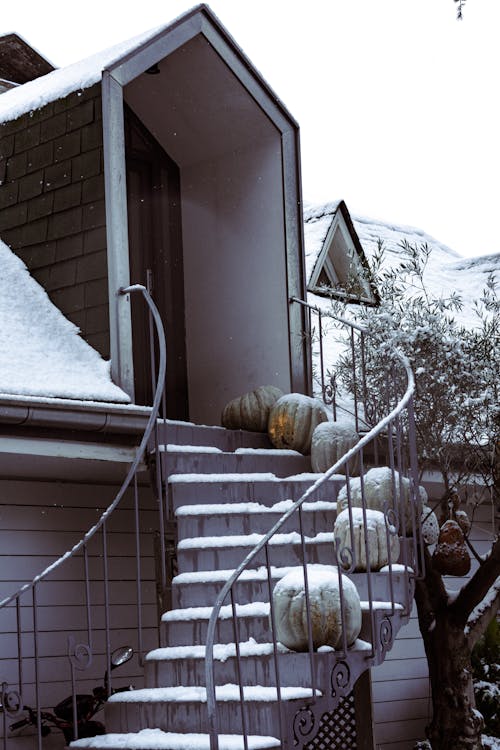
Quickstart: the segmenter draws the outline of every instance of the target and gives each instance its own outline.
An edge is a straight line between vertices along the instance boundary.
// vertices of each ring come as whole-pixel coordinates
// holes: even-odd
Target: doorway
[[[167,345],[166,404],[167,416],[172,419],[188,420],[189,416],[185,333],[184,281],[179,168],[129,107],[125,107],[125,132],[130,270],[131,283],[149,284],[153,298],[159,309],[165,330]],[[153,396],[149,342],[149,317],[144,305],[137,301],[132,310],[133,355],[135,386],[135,403],[151,405]]]

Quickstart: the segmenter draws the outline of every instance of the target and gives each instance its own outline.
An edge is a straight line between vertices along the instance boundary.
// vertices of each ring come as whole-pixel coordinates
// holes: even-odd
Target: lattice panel
[[[331,712],[324,713],[320,721],[318,731],[314,739],[304,746],[304,750],[357,750],[357,741],[354,693],[351,694],[340,699],[339,703],[335,710]]]

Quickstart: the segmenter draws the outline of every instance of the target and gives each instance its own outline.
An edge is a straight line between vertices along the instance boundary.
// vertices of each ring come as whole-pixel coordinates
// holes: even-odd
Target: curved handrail
[[[415,388],[415,381],[412,369],[409,361],[405,354],[395,347],[394,354],[398,357],[406,372],[407,386],[404,394],[393,409],[374,427],[367,433],[340,459],[317,479],[283,515],[247,555],[223,586],[217,597],[208,623],[206,643],[205,668],[205,674],[207,697],[207,708],[211,750],[218,750],[218,745],[216,721],[216,694],[213,663],[213,653],[216,625],[222,605],[234,584],[252,561],[297,509],[357,453],[372,440],[380,434],[405,408],[411,404]],[[343,323],[352,326],[351,322],[332,315]],[[354,325],[365,333],[366,329],[354,323]],[[309,306],[301,300],[292,298],[292,300]]]
[[[150,438],[158,416],[163,392],[166,370],[166,347],[164,329],[159,312],[148,291],[144,286],[138,284],[119,289],[119,294],[125,294],[137,292],[142,293],[150,309],[156,325],[159,343],[159,366],[155,394],[151,411],[142,439],[137,449],[135,457],[123,482],[114,500],[101,515],[98,521],[83,537],[79,542],[58,558],[30,581],[19,588],[16,592],[0,601],[0,609],[11,603],[27,591],[33,588],[61,565],[80,551],[100,529],[118,505],[129,486],[136,472]]]

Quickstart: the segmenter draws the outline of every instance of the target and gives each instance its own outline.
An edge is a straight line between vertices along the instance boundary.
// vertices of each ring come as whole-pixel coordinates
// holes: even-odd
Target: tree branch
[[[497,536],[493,544],[488,557],[484,560],[475,573],[461,590],[455,600],[449,607],[450,615],[454,618],[457,623],[461,624],[465,627],[469,617],[476,606],[483,600],[494,583],[499,574],[500,568],[500,537]]]
[[[422,580],[416,580],[415,593],[418,615],[420,629],[423,634],[427,632],[435,619],[437,614],[445,610],[447,606],[448,597],[442,577],[434,568],[432,562],[432,558],[426,546],[424,549],[425,571],[425,578]]]
[[[494,617],[500,606],[500,575],[483,601],[472,611],[465,629],[469,647],[471,650],[477,641],[484,633],[490,622]]]

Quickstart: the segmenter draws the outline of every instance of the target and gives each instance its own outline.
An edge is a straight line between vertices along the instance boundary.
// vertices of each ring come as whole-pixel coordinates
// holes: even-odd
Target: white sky
[[[456,4],[450,0],[210,0],[212,8],[301,125],[303,196],[308,201],[326,201],[344,197],[351,212],[419,227],[465,256],[500,252],[500,234],[497,228],[500,173],[500,106],[499,99],[500,49],[500,0],[467,0],[463,22],[456,21]],[[112,0],[45,0],[1,3],[0,32],[17,31],[56,65],[65,65],[169,20],[193,6],[191,0],[141,0],[137,3]]]

